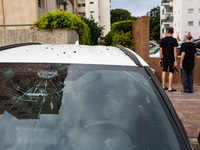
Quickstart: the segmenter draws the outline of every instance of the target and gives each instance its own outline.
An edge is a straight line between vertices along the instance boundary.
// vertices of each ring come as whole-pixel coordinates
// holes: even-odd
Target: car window
[[[154,86],[150,78],[142,67],[136,67],[114,66],[62,64],[1,64],[0,75],[0,133],[0,146],[2,149],[19,150],[27,149],[32,150],[38,149],[43,150],[119,150],[125,149],[128,150],[167,150],[171,149],[178,150],[182,150],[186,149],[178,130],[172,118],[159,93]]]

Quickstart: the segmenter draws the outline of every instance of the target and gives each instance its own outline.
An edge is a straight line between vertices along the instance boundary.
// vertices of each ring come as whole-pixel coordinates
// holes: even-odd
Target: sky
[[[147,14],[151,9],[155,7],[160,6],[160,0],[111,0],[111,9],[121,8],[127,10],[131,13],[132,16],[143,16]]]

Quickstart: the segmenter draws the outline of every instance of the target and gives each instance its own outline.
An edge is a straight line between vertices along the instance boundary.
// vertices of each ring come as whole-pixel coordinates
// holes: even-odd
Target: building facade
[[[187,33],[192,33],[190,34],[194,37],[192,38],[200,38],[200,0],[161,0],[161,37],[167,36],[166,35],[166,31],[168,27],[173,27],[174,29],[174,37],[176,38],[183,39],[184,35]]]
[[[1,26],[0,29],[28,29],[31,27],[29,26],[23,26],[25,25],[32,24],[44,14],[48,12],[49,11],[53,11],[62,8],[67,10],[68,8],[68,11],[76,14],[76,4],[74,1],[76,0],[66,0],[66,3],[62,2],[59,0],[13,0],[0,0],[0,25],[1,25],[7,25],[3,27]],[[9,26],[9,25],[13,25],[14,26]],[[65,1],[65,0],[61,0],[64,1]]]
[[[105,28],[103,32],[104,32],[104,36],[109,32],[111,27],[110,16],[110,0],[79,0],[77,1],[78,5],[78,12],[79,16],[83,15],[89,18],[90,18],[92,15],[95,20],[95,22],[98,22],[100,26],[104,26]]]

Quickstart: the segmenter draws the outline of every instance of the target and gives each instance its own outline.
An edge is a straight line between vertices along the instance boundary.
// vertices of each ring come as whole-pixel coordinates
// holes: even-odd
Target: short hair
[[[190,34],[186,34],[185,37],[189,40],[191,40],[192,39],[192,35]]]
[[[174,32],[174,31],[173,27],[169,27],[167,30],[167,33],[169,33],[173,34]]]

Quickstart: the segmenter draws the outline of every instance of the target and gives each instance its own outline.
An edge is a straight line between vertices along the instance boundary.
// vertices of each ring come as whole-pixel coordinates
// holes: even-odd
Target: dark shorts
[[[166,62],[163,61],[163,70],[164,72],[168,72],[168,68],[169,68],[169,72],[173,73],[174,71],[173,66],[174,68],[174,61]]]

